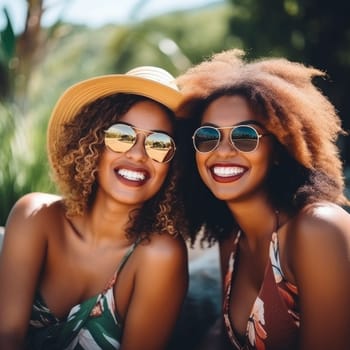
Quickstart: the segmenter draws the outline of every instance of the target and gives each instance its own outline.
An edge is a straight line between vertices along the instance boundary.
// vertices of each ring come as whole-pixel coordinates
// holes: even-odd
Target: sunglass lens
[[[105,145],[111,149],[112,151],[122,153],[127,151],[134,145],[136,138],[136,134],[134,130],[130,126],[122,124],[115,124],[108,128],[105,133]]]
[[[169,135],[161,133],[152,133],[146,137],[145,142],[145,148],[148,155],[151,159],[161,163],[170,161],[173,157],[175,153],[175,145],[172,139]]]
[[[197,151],[205,153],[205,152],[209,152],[215,149],[217,146],[220,139],[220,134],[218,130],[214,128],[210,127],[201,127],[195,131],[193,139],[194,145]]]
[[[258,141],[258,135],[255,129],[251,127],[247,126],[238,126],[232,130],[232,132],[231,136],[232,142],[239,151],[246,152],[250,152],[256,149]]]

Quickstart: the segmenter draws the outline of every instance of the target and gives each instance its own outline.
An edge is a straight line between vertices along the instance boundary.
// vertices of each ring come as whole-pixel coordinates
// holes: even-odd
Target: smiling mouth
[[[128,169],[118,169],[117,172],[118,175],[123,178],[129,181],[138,182],[142,182],[146,180],[146,174],[143,172],[130,170]]]
[[[241,167],[233,166],[213,166],[211,170],[212,172],[215,176],[228,178],[229,177],[234,177],[243,174],[245,171],[245,169]]]

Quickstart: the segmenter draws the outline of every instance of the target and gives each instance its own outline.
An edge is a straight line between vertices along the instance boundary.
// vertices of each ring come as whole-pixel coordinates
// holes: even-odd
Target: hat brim
[[[141,77],[123,74],[114,74],[112,75],[106,75],[88,79],[78,83],[67,89],[61,96],[57,102],[52,112],[47,131],[47,143],[49,159],[51,162],[51,156],[55,150],[56,141],[59,137],[61,126],[73,119],[83,106],[99,98],[108,96],[117,93],[123,93],[140,95],[151,99],[165,106],[174,112],[176,112],[182,100],[182,94],[176,89],[153,80],[147,79]]]

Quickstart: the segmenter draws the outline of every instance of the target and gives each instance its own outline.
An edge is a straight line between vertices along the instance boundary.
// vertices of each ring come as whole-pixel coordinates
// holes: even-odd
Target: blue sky
[[[47,10],[43,18],[43,25],[49,25],[55,21],[59,16],[66,21],[73,23],[87,24],[94,27],[97,27],[107,23],[125,23],[132,20],[131,15],[132,9],[139,4],[138,19],[142,19],[154,15],[180,9],[190,9],[213,3],[222,2],[225,0],[128,0],[44,0]],[[1,10],[6,7],[9,12],[15,28],[15,32],[18,33],[22,31],[25,17],[26,4],[26,0],[0,0],[0,30],[4,25],[4,17]]]

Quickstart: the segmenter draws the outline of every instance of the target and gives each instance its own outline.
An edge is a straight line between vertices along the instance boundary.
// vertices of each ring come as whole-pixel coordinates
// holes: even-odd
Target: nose
[[[135,161],[142,162],[146,160],[147,160],[147,154],[144,145],[145,139],[145,135],[141,134],[137,134],[135,144],[125,153],[127,157],[134,160]]]
[[[221,137],[219,144],[217,147],[216,151],[219,152],[224,153],[228,153],[237,152],[236,148],[233,145],[231,141],[230,134],[231,136],[231,130],[229,129],[227,130],[222,130]]]

